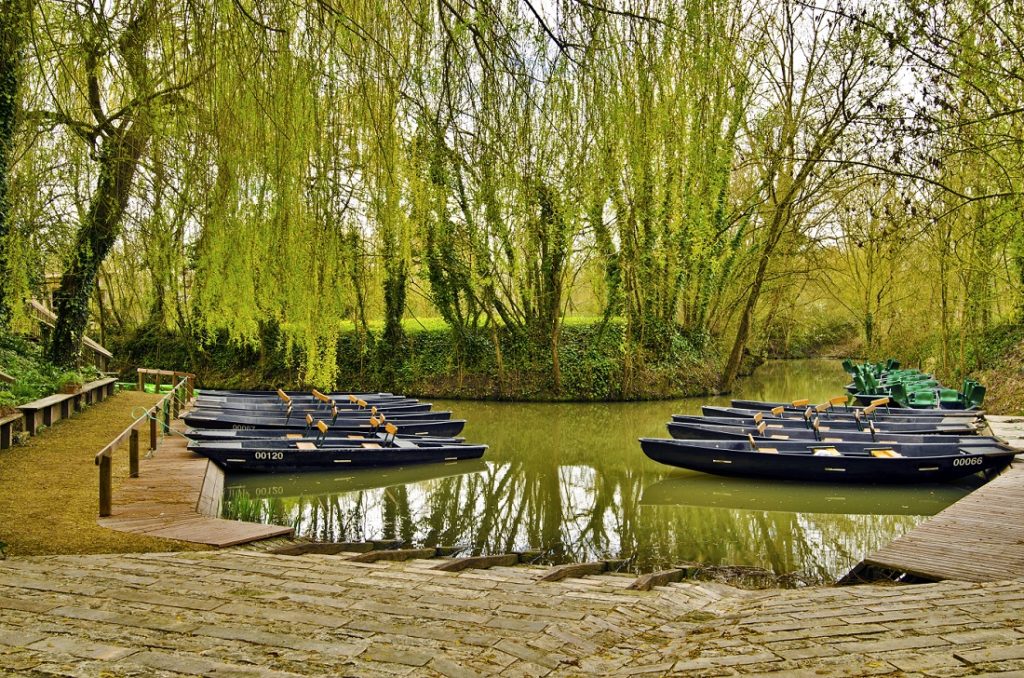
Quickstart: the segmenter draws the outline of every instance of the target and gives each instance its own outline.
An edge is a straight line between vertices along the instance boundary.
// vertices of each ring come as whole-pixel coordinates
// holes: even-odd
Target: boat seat
[[[364,448],[369,449],[380,449],[383,447],[379,443],[365,442],[360,445]]]
[[[895,458],[904,456],[900,454],[891,449],[885,448],[887,449],[874,449],[870,450],[871,457],[882,458]]]
[[[748,433],[747,437],[750,447],[752,451],[773,454],[777,454],[778,452],[776,448],[764,448],[759,446],[753,436],[753,435]]]
[[[350,435],[346,436],[347,439],[351,439],[360,440],[365,438],[364,436],[360,435]]]
[[[836,443],[843,442],[845,441],[841,438],[833,438],[827,437],[822,439],[822,442],[831,443]]]
[[[773,434],[769,436],[768,437],[772,439],[783,440],[790,440],[790,436],[787,435]]]
[[[816,447],[812,448],[814,456],[843,456],[835,447]]]
[[[313,443],[309,442],[296,442],[296,448],[303,451],[316,450],[317,446]]]
[[[289,439],[300,439],[304,437],[302,434],[292,433],[290,434],[286,434],[286,438]]]

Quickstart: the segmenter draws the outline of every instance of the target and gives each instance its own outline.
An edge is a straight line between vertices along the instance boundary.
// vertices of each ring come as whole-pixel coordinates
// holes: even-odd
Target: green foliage
[[[47,360],[42,346],[27,337],[0,332],[0,370],[16,379],[13,384],[0,384],[0,405],[18,405],[58,392],[66,379],[79,384],[84,383],[83,375],[79,372],[65,372]]]
[[[491,331],[482,327],[468,331],[457,349],[452,329],[434,319],[421,323],[406,321],[404,331],[408,352],[404,361],[393,361],[383,339],[384,323],[372,324],[367,335],[350,328],[339,334],[336,357],[338,381],[325,385],[306,382],[302,348],[285,342],[268,327],[257,348],[231,341],[225,332],[200,351],[187,351],[187,341],[162,329],[151,329],[117,343],[115,353],[128,364],[196,371],[201,385],[210,388],[307,388],[314,385],[332,389],[401,391],[427,396],[539,400],[571,400],[590,401],[671,397],[706,393],[711,388],[719,362],[715,348],[702,336],[691,336],[678,329],[669,342],[670,348],[659,360],[646,362],[627,391],[623,377],[627,354],[624,322],[616,318],[605,324],[599,318],[572,319],[563,326],[559,354],[562,371],[560,388],[553,379],[550,347],[508,327],[498,332],[505,367],[499,374]]]
[[[77,371],[64,371],[59,375],[58,380],[61,386],[79,385],[78,386],[84,385],[85,381],[81,373]]]
[[[971,342],[969,349],[969,361],[972,371],[989,369],[999,366],[1024,340],[1024,323],[1013,321],[1007,321],[991,327]]]

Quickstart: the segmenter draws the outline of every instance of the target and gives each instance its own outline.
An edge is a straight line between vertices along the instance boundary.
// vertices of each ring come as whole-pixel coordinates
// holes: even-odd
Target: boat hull
[[[190,428],[235,428],[239,429],[280,428],[294,428],[303,429],[307,426],[303,415],[294,414],[290,417],[276,416],[261,416],[257,414],[219,412],[204,410],[194,410],[185,414],[183,419]],[[386,415],[389,421],[402,428],[418,422],[450,420],[451,411],[438,411],[395,415]],[[321,419],[331,427],[339,429],[369,423],[369,412],[358,416],[341,413],[333,422],[329,413],[314,416]]]
[[[695,441],[643,438],[640,443],[644,453],[652,460],[672,466],[716,475],[821,482],[884,483],[888,484],[942,482],[973,475],[980,472],[996,472],[1006,467],[1014,457],[1015,451],[996,447],[963,448],[969,452],[887,458],[877,458],[869,456],[818,456],[782,451],[775,453],[745,449],[735,442]]]
[[[946,407],[942,408],[904,408],[893,400],[887,405],[880,407],[879,412],[883,414],[892,414],[898,416],[911,416],[916,418],[931,417],[948,417],[952,416],[975,417],[984,414],[982,410]],[[791,403],[745,400],[739,400],[733,399],[731,403],[731,408],[766,412],[778,406],[784,407],[787,413],[802,413],[807,407],[795,407]],[[854,407],[839,405],[829,409],[829,414],[847,414],[853,416]],[[859,405],[868,406],[873,400],[888,396],[882,395],[865,396],[870,399],[863,402],[858,401]]]
[[[977,427],[971,423],[949,424],[927,421],[916,423],[891,423],[887,421],[879,421],[875,423],[876,431],[890,433],[919,434],[970,435],[977,433]],[[689,415],[672,415],[672,421],[690,423],[707,423],[728,426],[750,426],[754,420],[737,417],[700,417]],[[767,431],[782,433],[795,429],[812,430],[805,420],[794,418],[766,418],[762,421],[766,423]],[[862,428],[854,421],[829,420],[822,423],[819,430],[823,433],[867,430]]]
[[[238,443],[214,443],[194,442],[187,446],[189,450],[205,456],[226,471],[269,473],[346,468],[395,467],[421,464],[449,462],[482,457],[488,446],[461,444],[426,446],[420,445],[367,449],[360,446],[338,447],[324,447],[307,450],[262,446],[244,447]]]
[[[287,423],[276,421],[269,422],[258,419],[234,420],[225,418],[211,417],[189,412],[184,418],[186,425],[194,429],[222,429],[258,432],[267,431],[280,434],[299,433],[308,430],[305,422],[299,417],[294,418]],[[403,420],[394,422],[402,435],[457,436],[462,430],[467,421],[460,419],[418,419],[414,420]],[[331,425],[330,432],[348,432],[359,433],[373,430],[366,417],[355,421],[340,419]]]
[[[977,413],[965,411],[967,416],[957,414],[953,410],[941,416],[916,416],[913,410],[905,409],[891,412],[877,410],[869,417],[861,417],[865,420],[869,418],[877,423],[908,423],[934,425],[938,424],[953,425],[962,425],[978,418]],[[788,411],[779,416],[762,411],[743,408],[712,406],[701,407],[704,416],[718,417],[749,418],[759,414],[767,420],[782,419],[804,420],[803,412]],[[831,410],[816,415],[823,422],[856,422],[856,415],[853,411]]]
[[[765,430],[764,435],[752,424],[729,426],[684,422],[669,422],[667,428],[672,438],[684,440],[748,440],[748,435],[760,440],[795,440],[813,442],[828,442],[832,441],[855,442],[866,444],[911,443],[955,444],[962,445],[994,445],[1000,442],[997,438],[969,435],[917,434],[908,434],[879,431],[873,436],[870,432],[853,430],[845,431],[830,431],[817,438],[813,429],[799,428]]]

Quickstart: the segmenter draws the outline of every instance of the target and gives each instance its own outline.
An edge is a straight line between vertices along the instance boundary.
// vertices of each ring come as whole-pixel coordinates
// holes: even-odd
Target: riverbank
[[[1024,327],[999,352],[988,368],[979,372],[975,377],[988,388],[984,405],[985,410],[993,414],[1018,416],[1024,414]]]
[[[20,444],[0,453],[0,541],[7,543],[6,552],[9,556],[52,554],[118,553],[181,550],[197,548],[180,542],[122,533],[100,527],[97,523],[98,483],[94,455],[129,425],[143,407],[151,407],[160,397],[150,394],[126,390],[93,406]],[[115,486],[128,477],[128,456],[126,447],[113,456],[113,474]]]
[[[665,349],[645,357],[627,347],[624,324],[620,319],[569,318],[562,327],[559,340],[557,379],[549,344],[513,332],[485,330],[459,337],[440,320],[405,321],[405,343],[399,352],[383,344],[382,329],[372,325],[368,334],[351,330],[341,334],[336,351],[337,373],[332,384],[319,384],[352,390],[400,392],[419,397],[479,400],[592,402],[670,399],[714,393],[724,360],[719,346],[709,338],[688,335],[679,330],[665,342]],[[205,346],[159,328],[147,328],[111,344],[120,368],[128,370],[139,366],[195,372],[201,387],[243,389],[282,387],[292,389],[309,388],[304,381],[304,357],[300,346],[287,343],[277,329],[266,327],[256,347],[241,345],[222,339]]]

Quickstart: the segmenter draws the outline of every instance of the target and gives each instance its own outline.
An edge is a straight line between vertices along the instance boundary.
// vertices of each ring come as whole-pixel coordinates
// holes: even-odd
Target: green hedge
[[[397,354],[380,340],[381,330],[372,327],[370,333],[344,332],[338,343],[339,384],[329,385],[339,389],[401,392],[423,396],[477,399],[566,400],[591,401],[649,399],[705,394],[713,390],[722,363],[718,349],[707,338],[690,336],[678,330],[671,339],[669,349],[653,360],[627,354],[623,323],[615,320],[602,326],[597,320],[575,321],[563,325],[558,356],[561,370],[561,389],[555,387],[552,356],[546,342],[504,329],[497,333],[503,362],[500,371],[490,330],[481,329],[459,338],[447,327],[432,322],[423,327],[407,322],[405,344]],[[201,385],[210,388],[304,388],[301,377],[303,356],[296,348],[288,352],[277,328],[264,327],[260,350],[238,345],[221,336],[202,348],[164,330],[145,330],[112,344],[114,354],[127,370],[137,366],[195,371]]]
[[[56,393],[64,382],[73,380],[83,382],[95,379],[98,373],[91,367],[72,373],[58,368],[47,361],[42,345],[34,338],[0,332],[0,370],[16,380],[12,385],[0,381],[0,410],[9,408]]]

